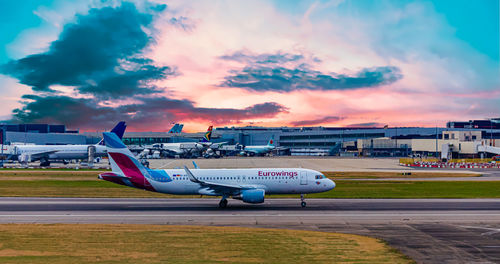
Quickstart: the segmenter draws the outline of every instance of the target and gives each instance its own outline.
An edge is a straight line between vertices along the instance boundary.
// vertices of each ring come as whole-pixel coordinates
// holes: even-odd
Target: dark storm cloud
[[[333,116],[327,116],[322,118],[311,120],[306,120],[296,121],[291,123],[292,126],[312,126],[320,124],[335,122],[343,119],[343,117]]]
[[[96,125],[104,124],[108,125],[109,120],[112,124],[116,119],[106,120],[109,118],[113,118],[113,109],[105,107],[97,107],[97,102],[91,99],[78,98],[74,98],[66,96],[51,96],[25,95],[21,98],[25,99],[23,108],[13,110],[13,117],[12,122],[27,123],[41,122],[52,123],[60,123],[72,127],[82,124],[89,124],[96,123]]]
[[[113,92],[103,91],[107,86],[86,87],[88,83],[107,83],[115,81],[137,82],[142,78],[160,79],[168,73],[168,69],[152,65],[150,60],[137,58],[137,54],[151,42],[152,38],[143,30],[151,24],[155,12],[164,9],[164,5],[150,8],[151,13],[140,13],[132,3],[123,3],[118,8],[106,7],[99,9],[90,9],[87,15],[77,15],[75,22],[65,26],[58,39],[51,43],[48,52],[30,55],[22,59],[11,61],[1,67],[1,72],[19,79],[21,83],[31,86],[34,91],[50,91],[49,86],[55,84],[71,86],[83,86],[82,90],[99,94],[116,94]],[[120,78],[121,66],[128,63],[138,64],[141,69],[139,75],[125,71],[124,77]],[[131,86],[126,86],[125,92],[130,94]],[[141,93],[144,93],[144,87],[137,86]]]
[[[164,10],[164,5],[146,4],[146,11],[140,12],[132,3],[123,3],[117,7],[104,7],[100,9],[91,9],[87,15],[78,15],[74,23],[66,25],[57,40],[52,42],[47,52],[31,55],[21,59],[12,61],[0,68],[1,72],[17,78],[24,84],[31,86],[35,94],[22,96],[22,107],[14,110],[11,122],[31,123],[35,122],[58,123],[66,124],[68,127],[90,129],[110,127],[118,120],[125,120],[132,126],[149,129],[157,127],[161,128],[172,120],[201,120],[216,124],[265,117],[272,117],[287,110],[284,106],[271,102],[254,105],[244,109],[202,108],[194,106],[193,101],[173,99],[160,95],[164,91],[153,82],[177,75],[175,67],[153,65],[153,60],[142,56],[143,50],[154,41],[149,32],[155,32],[151,26],[155,14]],[[50,89],[51,85],[71,86],[70,89],[85,96],[71,97]],[[169,20],[171,23],[186,29],[187,19],[182,17]],[[123,103],[124,99],[133,99],[133,103]],[[120,106],[114,100],[120,99]]]
[[[99,128],[112,126],[118,120],[126,120],[131,126],[142,127],[147,123],[149,128],[156,126],[162,127],[166,120],[208,120],[216,124],[231,122],[236,122],[240,120],[267,117],[272,117],[287,110],[284,106],[270,102],[254,105],[244,109],[224,108],[205,108],[195,107],[190,100],[179,100],[162,97],[154,98],[146,97],[138,98],[138,103],[124,105],[116,107],[99,106],[96,100],[83,98],[74,98],[66,96],[49,96],[24,95],[25,102],[23,108],[14,110],[14,117],[12,121],[25,123],[36,122],[62,123],[72,127],[77,126],[85,128]]]
[[[228,55],[224,55],[219,57],[220,59],[233,61],[242,62],[253,64],[277,64],[291,62],[296,62],[304,59],[304,56],[300,54],[296,54],[284,53],[279,52],[275,54],[252,54],[248,52],[244,51],[237,51],[232,54]]]
[[[288,92],[299,90],[344,90],[374,87],[392,83],[402,78],[399,68],[390,66],[366,68],[352,75],[338,74],[335,73],[325,74],[318,71],[311,70],[304,64],[294,68],[287,68],[279,66],[274,67],[270,66],[256,66],[246,67],[241,70],[236,70],[229,72],[231,73],[220,86],[229,87],[242,88],[255,91],[265,91]]]
[[[104,99],[126,97],[141,94],[141,95],[150,94],[161,92],[161,90],[155,86],[150,84],[153,81],[163,79],[170,75],[174,75],[176,73],[169,67],[159,67],[151,65],[142,65],[134,70],[129,70],[118,73],[111,73],[96,83],[78,87],[78,91],[82,93],[95,95],[97,97]]]

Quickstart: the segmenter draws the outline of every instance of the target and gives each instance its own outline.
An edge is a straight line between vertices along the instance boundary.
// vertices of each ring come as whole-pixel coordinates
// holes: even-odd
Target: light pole
[[[398,146],[397,139],[398,134],[397,131],[397,125],[395,128],[395,146],[396,144],[395,148],[396,146],[395,150],[394,155],[397,155]]]
[[[436,135],[435,146],[435,157],[438,158],[438,131],[437,126],[436,124],[435,131]]]
[[[489,119],[490,123],[490,144],[488,145],[492,146],[493,139],[492,134],[493,134],[492,129],[492,122],[493,124],[492,118]]]
[[[4,136],[4,126],[2,126],[0,132],[1,130],[0,134],[1,148],[1,152],[0,157],[1,155],[0,164],[0,168],[3,168],[4,166],[4,139],[5,141]]]

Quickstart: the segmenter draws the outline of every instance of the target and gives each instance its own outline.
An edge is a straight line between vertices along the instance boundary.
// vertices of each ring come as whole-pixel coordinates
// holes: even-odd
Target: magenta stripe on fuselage
[[[130,182],[137,188],[145,189],[151,191],[155,191],[155,190],[144,176],[139,169],[134,163],[127,155],[120,153],[108,153],[120,168],[124,174],[126,176],[130,178]]]

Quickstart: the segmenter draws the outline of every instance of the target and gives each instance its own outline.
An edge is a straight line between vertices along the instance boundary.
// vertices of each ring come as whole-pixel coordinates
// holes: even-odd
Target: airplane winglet
[[[190,179],[190,181],[197,183],[201,183],[201,181],[195,177],[192,173],[187,167],[188,166],[184,166],[184,170],[185,170],[187,174],[189,179]]]
[[[192,161],[193,164],[195,169],[199,169],[199,168],[195,161]]]

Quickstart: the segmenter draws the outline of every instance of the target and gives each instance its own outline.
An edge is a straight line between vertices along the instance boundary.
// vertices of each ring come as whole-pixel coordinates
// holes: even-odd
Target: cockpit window
[[[322,179],[327,178],[323,175],[317,175],[316,174],[315,179]]]

